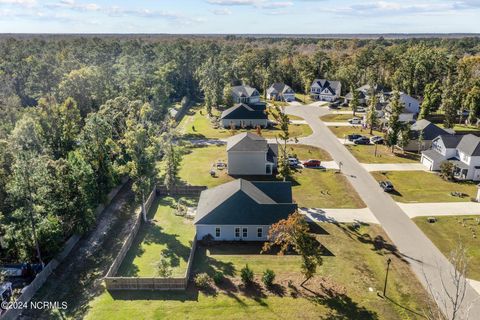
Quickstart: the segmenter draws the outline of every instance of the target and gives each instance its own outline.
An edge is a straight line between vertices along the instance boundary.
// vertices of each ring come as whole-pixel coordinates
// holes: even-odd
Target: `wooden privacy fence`
[[[142,223],[141,207],[136,210],[137,216],[132,231],[124,242],[117,256],[110,267],[104,279],[107,290],[157,290],[161,291],[176,290],[186,290],[190,275],[197,243],[195,234],[192,242],[192,246],[188,260],[186,272],[183,277],[172,277],[168,278],[154,277],[115,277],[117,272],[132,244],[139,230]],[[162,185],[153,190],[146,201],[146,210],[149,210],[157,195],[162,194]],[[182,192],[189,192],[187,193],[176,193],[179,194],[188,194],[190,195],[197,194],[206,188],[204,187],[187,187],[180,190]]]
[[[189,185],[181,186],[176,186],[172,187],[170,191],[168,191],[166,186],[162,185],[161,185],[157,187],[157,191],[159,195],[169,195],[167,194],[176,195],[188,195],[192,196],[200,194],[202,191],[207,189],[207,187],[205,186],[187,186]]]

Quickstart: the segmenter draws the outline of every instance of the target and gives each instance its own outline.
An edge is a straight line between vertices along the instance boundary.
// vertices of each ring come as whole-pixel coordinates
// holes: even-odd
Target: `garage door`
[[[422,157],[422,164],[428,168],[428,170],[432,171],[433,162],[428,158],[424,157]]]

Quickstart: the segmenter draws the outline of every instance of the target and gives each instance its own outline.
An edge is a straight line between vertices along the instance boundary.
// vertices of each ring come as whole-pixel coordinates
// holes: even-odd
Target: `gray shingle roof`
[[[249,132],[246,132],[235,135],[227,140],[227,151],[263,151],[268,152],[269,146],[267,140],[261,136]]]
[[[470,156],[480,156],[480,138],[471,134],[468,134],[463,136],[459,143],[457,147],[458,150]]]
[[[293,91],[290,86],[289,86],[284,83],[274,83],[267,89],[267,93],[269,94],[273,92],[280,93],[284,93],[289,90],[291,90]]]
[[[448,148],[456,148],[462,138],[462,136],[461,135],[447,134],[443,134],[445,135],[440,135],[438,138],[442,140],[445,147]]]
[[[267,119],[268,117],[264,111],[260,110],[256,110],[247,104],[239,103],[228,109],[223,111],[221,115],[220,119]]]
[[[418,138],[421,131],[423,130],[423,139],[426,140],[432,140],[437,137],[441,135],[445,135],[448,134],[447,132],[429,121],[425,119],[423,119],[415,122],[410,128],[412,132],[412,138],[416,139]]]
[[[241,85],[243,86],[236,86],[232,87],[232,93],[237,96],[240,97],[250,97],[255,95],[255,96],[259,95],[258,91],[254,88],[249,86],[245,86]]]
[[[435,162],[441,162],[446,160],[444,156],[435,150],[431,149],[423,151],[422,150],[422,154],[428,158]]]
[[[288,217],[292,213],[296,210],[297,205],[292,203],[291,182],[252,182],[242,179],[237,179],[214,188],[206,190],[201,193],[194,224],[237,225],[270,225]]]
[[[312,84],[312,85],[316,83],[321,87],[321,90],[323,90],[327,88],[332,94],[336,94],[339,90],[341,85],[339,81],[332,81],[324,79],[315,79]]]

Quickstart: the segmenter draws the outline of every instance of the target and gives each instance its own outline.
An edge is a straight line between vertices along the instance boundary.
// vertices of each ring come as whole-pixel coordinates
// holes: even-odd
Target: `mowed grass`
[[[227,138],[239,133],[248,131],[256,133],[257,129],[239,129],[233,130],[220,127],[214,129],[214,125],[208,117],[205,108],[196,108],[191,110],[182,120],[178,126],[180,133],[184,135],[186,138],[209,139],[218,139]],[[311,135],[313,132],[309,126],[305,124],[290,124],[289,129],[290,137],[302,137]],[[273,138],[279,135],[281,132],[278,127],[271,127],[267,129],[261,129],[261,135],[267,138]],[[219,115],[221,112],[215,111],[215,115]]]
[[[408,203],[409,202],[461,202],[470,201],[470,198],[475,196],[477,191],[477,187],[475,183],[471,182],[452,182],[443,180],[438,174],[424,171],[392,171],[388,172],[372,172],[373,177],[378,181],[389,180],[393,183],[396,192],[391,194],[395,201]],[[452,196],[450,192],[460,192],[467,195],[464,197]]]
[[[346,138],[347,135],[354,134],[354,133],[363,135],[369,137],[373,136],[372,135],[381,136],[383,137],[383,133],[379,131],[373,130],[371,135],[370,135],[369,131],[371,130],[362,128],[362,126],[331,126],[327,127],[338,137],[341,138]]]
[[[446,257],[450,256],[452,251],[458,248],[460,243],[465,248],[469,259],[469,268],[467,277],[480,281],[480,216],[439,216],[436,223],[429,223],[426,217],[416,217],[413,220],[417,225],[437,247]]]
[[[352,118],[353,118],[353,113],[351,114],[330,114],[322,116],[320,119],[325,122],[345,122]],[[356,115],[356,117],[359,117],[359,115]]]
[[[346,145],[346,147],[352,154],[360,163],[418,163],[420,160],[420,155],[415,153],[409,152],[398,152],[392,153],[390,148],[384,145],[377,145],[377,149],[375,154],[375,145]]]
[[[365,206],[363,202],[347,180],[343,175],[337,174],[332,170],[323,171],[315,169],[298,169],[293,175],[293,196],[298,205],[304,207],[335,208],[361,208]],[[190,153],[184,155],[179,173],[180,180],[185,184],[206,186],[210,188],[233,180],[235,178],[228,175],[226,170],[216,170],[217,174],[216,177],[211,177],[210,172],[213,163],[219,160],[227,161],[226,146],[209,146],[201,148],[192,148]],[[325,151],[321,149],[313,147],[301,145],[288,145],[289,153],[295,154],[301,159],[306,159],[313,158],[325,161],[331,160],[330,155]],[[272,176],[243,176],[241,177],[252,181],[265,180],[277,180]]]
[[[294,255],[279,256],[272,254],[259,254],[259,246],[245,245],[220,245],[207,248],[200,246],[196,252],[193,269],[194,272],[206,272],[210,275],[220,270],[226,278],[223,284],[205,292],[199,291],[191,285],[186,292],[103,292],[91,301],[86,319],[226,319],[363,319],[367,320],[422,319],[421,313],[426,307],[428,296],[409,268],[390,242],[379,225],[363,226],[356,230],[349,225],[343,224],[336,225],[323,223],[316,227],[317,237],[330,253],[323,257],[323,264],[317,271],[317,275],[305,284],[306,290],[300,286],[303,278],[300,272],[300,258]],[[239,281],[240,271],[247,263],[254,272],[256,285],[250,290],[245,290]],[[276,272],[275,289],[272,293],[261,284],[260,278],[263,271],[268,268]],[[376,293],[383,290],[386,262],[388,258],[392,259],[387,290],[390,300],[380,298]],[[325,289],[331,290],[332,294],[327,294]],[[287,284],[291,280],[291,290]]]
[[[480,128],[476,126],[470,125],[459,124],[455,124],[453,128],[450,129],[452,129],[457,133],[476,133],[480,132]],[[443,123],[435,124],[443,129],[445,127]]]
[[[314,101],[309,94],[307,94],[295,93],[295,97],[296,101],[300,102],[304,104],[309,104],[313,102],[315,102]]]
[[[192,221],[180,216],[175,215],[178,198],[167,197],[157,198],[148,215],[154,220],[151,224],[142,224],[142,225],[116,276],[137,277],[154,277],[158,276],[158,263],[162,255],[168,259],[170,263],[173,276],[183,276],[185,273],[191,246],[195,231]],[[187,203],[190,206],[196,206],[197,199],[193,198],[188,199],[184,198],[183,203]]]

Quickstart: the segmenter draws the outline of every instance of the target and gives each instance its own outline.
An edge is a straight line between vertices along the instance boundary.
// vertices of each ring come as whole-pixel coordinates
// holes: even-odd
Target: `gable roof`
[[[470,156],[480,156],[480,138],[472,134],[467,134],[462,137],[457,147],[458,150]]]
[[[231,88],[233,94],[239,97],[250,97],[254,95],[254,93],[256,93],[255,95],[259,95],[258,91],[254,88],[249,86],[240,85],[242,86],[235,86]]]
[[[262,151],[268,152],[269,146],[266,139],[259,135],[248,132],[244,132],[236,135],[232,137],[227,140],[227,151]]]
[[[291,182],[252,182],[242,179],[238,179],[213,188],[202,191],[198,205],[194,224],[235,225],[270,225],[288,217],[292,213],[296,210],[297,205],[292,202]]]
[[[290,86],[289,86],[284,83],[274,83],[267,89],[267,93],[269,93],[269,94],[274,92],[279,93],[284,93],[288,91],[288,90],[292,90],[293,91]]]
[[[443,143],[446,148],[456,148],[462,138],[462,136],[461,135],[447,134],[443,134],[445,135],[441,135],[434,139],[438,139],[442,140]]]
[[[324,79],[315,79],[312,84],[311,86],[317,85],[321,88],[322,92],[324,89],[328,89],[332,94],[335,94],[340,90],[341,84],[339,81],[332,81]]]
[[[414,124],[411,125],[410,129],[412,132],[412,137],[416,139],[417,138],[419,137],[421,131],[423,134],[423,139],[426,140],[432,140],[438,136],[447,134],[449,133],[429,121],[425,119],[424,119],[416,121]]]
[[[243,103],[239,103],[228,109],[223,111],[220,118],[221,119],[267,119],[268,117],[264,111],[260,110],[256,110],[249,106]]]

